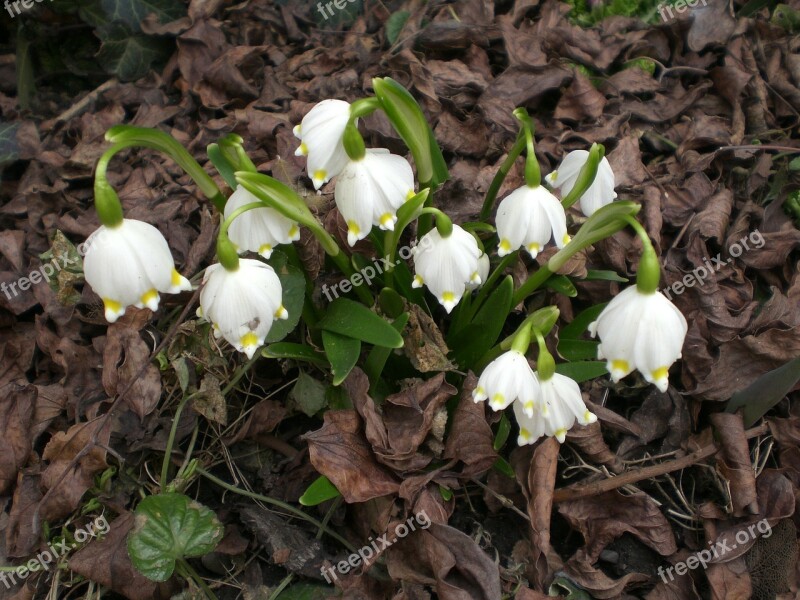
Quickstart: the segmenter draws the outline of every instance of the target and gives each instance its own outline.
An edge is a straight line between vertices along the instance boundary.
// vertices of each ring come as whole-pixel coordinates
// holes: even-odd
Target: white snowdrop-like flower
[[[494,360],[484,369],[472,394],[473,401],[478,402],[489,399],[489,406],[495,411],[503,410],[515,400],[515,412],[518,408],[533,417],[535,407],[539,401],[541,394],[538,381],[525,356],[519,351],[513,349],[504,353]]]
[[[307,172],[317,190],[325,183],[340,173],[349,160],[342,142],[344,131],[350,116],[350,104],[344,101],[335,99],[327,99],[318,103],[308,112],[299,125],[294,127],[293,132],[302,142],[294,154],[300,156],[307,156]]]
[[[635,285],[627,288],[612,299],[595,321],[588,327],[592,336],[599,335],[598,359],[605,359],[613,381],[617,382],[635,369],[639,370],[647,381],[656,385],[662,393],[668,389],[668,372],[671,365],[679,358],[687,331],[687,320],[672,302],[659,292],[644,294]]]
[[[443,238],[435,227],[423,237],[413,251],[416,274],[411,287],[418,288],[424,285],[431,291],[448,313],[458,304],[466,289],[467,284],[481,284],[478,260],[481,252],[474,237],[458,225],[453,225],[451,235]]]
[[[612,202],[618,196],[614,190],[615,184],[615,177],[607,158],[603,157],[599,162],[596,176],[592,184],[577,202],[584,215],[589,216],[602,207]],[[569,194],[576,182],[581,169],[589,158],[589,152],[585,150],[575,150],[567,154],[558,168],[544,178],[552,186],[560,189],[562,196]]]
[[[229,239],[234,243],[240,253],[248,251],[256,252],[265,258],[269,258],[275,246],[281,244],[288,244],[301,238],[298,224],[270,207],[252,209],[238,215],[231,223],[228,230]],[[241,186],[229,197],[224,210],[224,219],[228,218],[237,209],[251,203],[259,202],[258,198]]]
[[[173,258],[167,242],[157,228],[147,223],[131,219],[125,219],[116,227],[101,226],[85,241],[86,251],[83,261],[85,279],[103,300],[106,320],[112,323],[125,313],[127,307],[131,305],[157,311],[160,298],[159,293],[175,293],[192,290],[190,282],[176,271]]]
[[[490,269],[490,261],[489,257],[486,253],[482,253],[478,260],[478,277],[480,280],[479,284],[471,281],[467,283],[467,290],[473,290],[479,288],[484,283],[485,283],[488,277]]]
[[[497,211],[496,224],[499,240],[498,255],[502,257],[524,246],[534,259],[549,241],[553,238],[558,248],[563,248],[570,240],[566,225],[566,214],[559,200],[542,186],[530,187],[526,185],[515,190],[501,201]]]
[[[393,230],[397,220],[396,211],[403,203],[414,195],[414,178],[411,166],[405,158],[391,154],[385,149],[368,149],[362,159],[349,161],[337,178],[335,193],[336,204],[348,227],[348,242],[351,246],[368,235],[374,224],[384,230]]]
[[[239,267],[235,270],[228,270],[218,263],[207,268],[203,279],[204,285],[200,293],[198,315],[211,323],[214,329],[215,336],[225,338],[237,351],[244,352],[250,359],[264,342],[275,319],[288,319],[288,313],[282,304],[282,287],[280,281],[271,266],[254,259],[239,259]]]

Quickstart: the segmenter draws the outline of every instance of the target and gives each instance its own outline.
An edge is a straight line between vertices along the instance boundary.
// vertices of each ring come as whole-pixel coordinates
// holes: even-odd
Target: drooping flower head
[[[391,154],[386,149],[368,149],[361,159],[349,161],[339,175],[335,186],[335,198],[336,204],[348,227],[348,243],[352,246],[369,234],[373,225],[385,230],[393,230],[397,220],[396,211],[407,200],[414,195],[414,180],[412,168],[405,158]]]
[[[159,293],[175,293],[192,290],[190,282],[176,271],[173,258],[167,242],[157,228],[147,223],[131,219],[124,219],[114,227],[102,226],[92,233],[85,243],[87,248],[84,259],[84,272],[86,280],[103,300],[106,320],[112,323],[125,313],[128,305],[157,311],[160,299]]]
[[[611,203],[618,196],[614,190],[615,184],[615,177],[607,158],[603,156],[597,167],[597,171],[594,181],[578,200],[579,207],[585,216],[589,216],[603,206]],[[581,169],[587,161],[590,152],[583,150],[574,150],[565,157],[557,170],[546,176],[545,180],[552,186],[560,189],[562,196],[568,195],[576,183]]]
[[[534,416],[530,417],[525,410],[527,420],[520,421],[520,437],[527,444],[534,443],[533,432],[541,426],[537,424],[535,429],[528,431],[525,425],[530,425],[530,419],[539,419],[544,425],[544,435],[556,437],[560,443],[564,442],[566,434],[574,425],[576,421],[582,425],[587,425],[595,422],[598,418],[588,410],[582,398],[579,386],[574,380],[558,373],[553,373],[551,377],[545,379],[542,374],[536,373],[541,392],[541,400],[534,409]]]
[[[317,190],[328,181],[340,173],[349,160],[344,148],[342,138],[350,116],[350,104],[344,101],[335,99],[327,99],[316,104],[292,131],[302,141],[295,154],[299,156],[307,156],[307,172]]]
[[[473,401],[478,402],[489,399],[489,406],[495,411],[503,410],[515,401],[515,411],[517,405],[532,416],[534,409],[541,395],[538,382],[525,356],[517,350],[513,349],[504,353],[494,360],[484,369],[472,394]]]
[[[612,299],[589,329],[591,336],[599,335],[598,358],[607,360],[607,368],[615,383],[637,368],[647,381],[654,384],[663,392],[667,392],[669,367],[681,356],[682,347],[688,329],[686,319],[673,303],[660,292],[644,293],[635,286],[630,286]]]
[[[482,253],[474,237],[458,225],[452,225],[452,232],[446,238],[435,228],[426,234],[414,249],[414,261],[416,274],[411,287],[418,288],[424,285],[431,291],[448,313],[457,305],[464,293],[468,283],[479,284],[481,280],[478,259]]]
[[[499,238],[498,255],[502,257],[524,246],[534,259],[552,238],[559,249],[568,243],[570,239],[567,233],[565,212],[559,200],[542,186],[532,187],[525,184],[503,199],[498,208],[496,218],[497,233]]]
[[[212,323],[216,337],[221,337],[228,341],[237,351],[244,352],[250,359],[264,342],[275,319],[288,319],[288,313],[282,304],[282,287],[280,281],[271,266],[254,259],[239,259],[237,269],[231,271],[218,263],[207,268],[203,280],[204,284],[200,294],[198,315]]]
[[[265,258],[269,258],[276,245],[290,243],[301,238],[298,224],[283,215],[273,208],[265,207],[250,210],[242,214],[231,223],[228,232],[229,238],[236,246],[240,253],[248,251],[256,252]],[[234,211],[248,204],[259,202],[258,198],[240,185],[225,204],[224,219],[229,218]]]

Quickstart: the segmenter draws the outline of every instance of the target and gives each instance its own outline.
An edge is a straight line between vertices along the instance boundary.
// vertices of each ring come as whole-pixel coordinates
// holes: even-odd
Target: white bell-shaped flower
[[[583,426],[596,422],[598,418],[588,410],[582,398],[580,389],[575,380],[555,372],[550,379],[538,378],[542,394],[541,403],[537,408],[545,424],[544,426],[545,434],[549,436],[554,436],[563,444],[567,431],[571,429],[576,421]]]
[[[427,233],[413,250],[415,269],[416,273],[411,287],[418,288],[424,285],[429,289],[448,313],[458,304],[466,289],[467,283],[480,284],[479,259],[481,252],[474,237],[458,225],[453,225],[451,235],[443,237],[436,228]]]
[[[289,316],[282,303],[282,287],[279,279],[271,266],[254,259],[239,259],[239,267],[235,270],[228,270],[218,263],[207,268],[203,280],[204,284],[200,294],[198,315],[211,323],[214,329],[215,336],[225,338],[237,351],[244,352],[250,359],[264,342],[275,319],[285,319]]]
[[[472,394],[473,401],[478,402],[489,399],[489,406],[495,411],[502,410],[516,400],[515,406],[532,415],[541,395],[538,381],[525,356],[519,351],[513,349],[502,354],[485,367]]]
[[[490,260],[488,254],[482,253],[478,260],[478,276],[479,282],[475,283],[471,281],[467,283],[467,290],[473,290],[479,288],[484,283],[485,283],[488,277],[490,269]]]
[[[302,142],[294,154],[300,156],[307,156],[307,172],[317,190],[325,183],[340,173],[349,160],[344,148],[342,138],[350,116],[350,104],[344,101],[335,99],[327,99],[318,103],[308,112],[299,125],[294,127],[293,132]]]
[[[617,196],[615,190],[615,177],[607,158],[603,157],[599,162],[597,172],[593,183],[578,200],[578,206],[585,216],[589,216],[603,206],[611,203]],[[574,150],[565,157],[557,170],[546,176],[545,180],[552,186],[560,189],[562,196],[569,194],[577,180],[581,169],[589,158],[589,152],[585,150]]]
[[[256,252],[265,258],[269,258],[275,246],[281,244],[288,244],[301,238],[298,224],[270,207],[252,209],[238,215],[231,223],[228,230],[229,237],[240,253],[249,251]],[[228,218],[237,209],[251,203],[259,202],[259,199],[241,186],[227,200],[224,211],[224,219]]]
[[[530,187],[526,185],[515,190],[500,202],[496,216],[496,224],[499,240],[498,255],[502,257],[524,246],[534,259],[544,247],[553,238],[558,248],[563,248],[570,240],[567,230],[565,212],[559,200],[542,186]]]
[[[377,226],[384,230],[393,230],[397,220],[396,211],[403,203],[414,195],[414,178],[411,166],[405,158],[391,154],[385,149],[368,149],[362,159],[349,161],[337,178],[335,190],[335,202],[348,227],[348,242],[351,246],[368,235],[373,225]]]
[[[627,288],[612,299],[595,321],[588,327],[592,336],[599,335],[598,358],[607,360],[607,368],[615,383],[637,368],[647,381],[656,385],[664,393],[668,387],[668,372],[671,365],[679,358],[687,331],[687,320],[672,302],[659,292],[644,294],[635,285]]]
[[[103,300],[106,320],[112,323],[125,313],[127,307],[131,305],[141,308],[146,307],[153,311],[157,310],[160,298],[159,293],[175,293],[192,290],[191,283],[176,271],[173,258],[167,242],[157,228],[147,223],[131,219],[125,219],[116,227],[102,226],[92,233],[85,243],[86,250],[83,262],[85,279]]]

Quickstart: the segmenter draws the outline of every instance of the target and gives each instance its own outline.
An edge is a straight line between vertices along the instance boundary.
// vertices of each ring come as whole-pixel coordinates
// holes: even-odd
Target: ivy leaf
[[[176,0],[101,0],[100,5],[107,22],[119,22],[128,25],[135,33],[140,31],[140,24],[149,14],[154,14],[159,24],[168,23],[186,15],[185,4]],[[94,17],[97,18],[97,12]]]
[[[174,46],[168,41],[133,33],[123,25],[113,23],[96,30],[102,42],[101,47],[97,55],[97,60],[105,68],[108,73],[118,76],[121,81],[131,81],[146,75],[154,62],[161,60],[167,60]]]
[[[410,15],[410,11],[405,10],[394,13],[390,16],[385,25],[386,33],[386,37],[389,44],[394,44],[397,40],[402,29]]]
[[[213,550],[222,539],[225,529],[211,510],[182,494],[174,493],[166,493],[147,497],[140,502],[135,512],[135,523],[127,541],[128,552],[135,568],[150,580],[161,582],[170,578],[175,570],[176,562],[185,558],[205,555]]]
[[[19,148],[16,135],[21,124],[14,122],[4,122],[0,121],[0,169],[16,161],[19,155]]]

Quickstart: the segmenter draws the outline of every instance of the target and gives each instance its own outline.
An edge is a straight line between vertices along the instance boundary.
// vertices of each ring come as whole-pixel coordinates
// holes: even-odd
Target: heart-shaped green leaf
[[[166,493],[147,497],[140,502],[135,512],[135,524],[127,540],[128,552],[135,568],[145,576],[153,581],[167,581],[175,571],[176,561],[189,557],[202,556],[212,551],[223,537],[224,529],[212,511],[182,494],[174,493]]]

